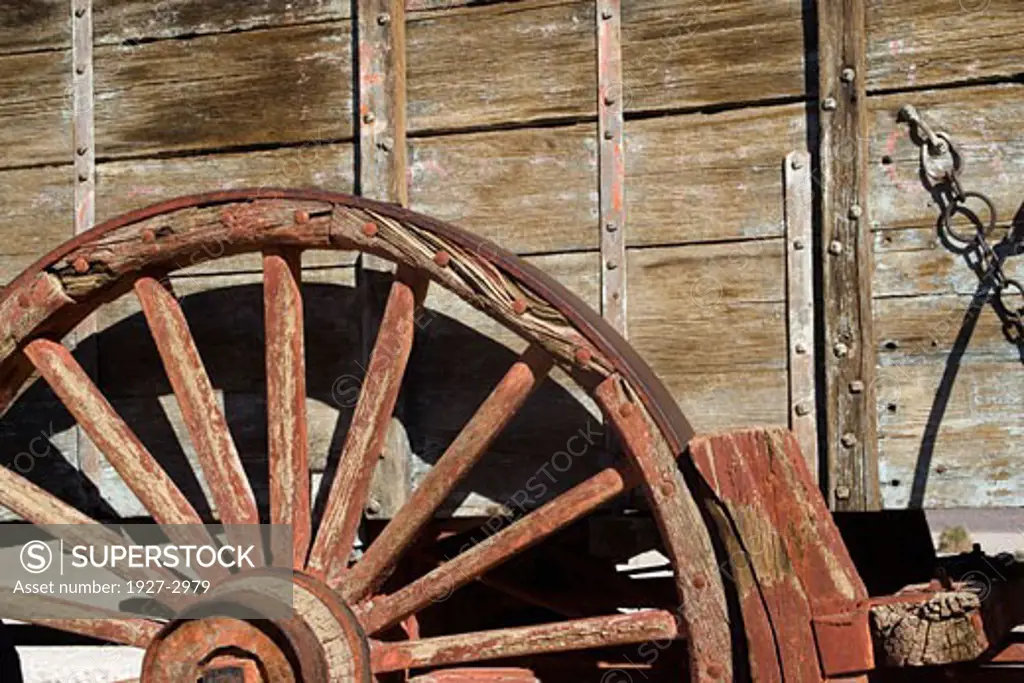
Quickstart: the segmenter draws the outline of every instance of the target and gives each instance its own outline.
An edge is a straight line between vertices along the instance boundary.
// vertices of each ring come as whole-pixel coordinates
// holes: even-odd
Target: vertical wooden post
[[[95,221],[95,161],[93,51],[93,25],[92,0],[71,0],[73,110],[72,114],[74,169],[74,234],[78,235],[90,229]],[[95,380],[98,370],[98,351],[94,335],[98,331],[95,315],[90,315],[76,329],[74,336],[79,363]],[[79,469],[94,482],[99,475],[100,463],[98,452],[81,428],[77,426],[76,435]]]
[[[622,74],[621,31],[621,0],[598,0],[596,13],[598,62],[598,84],[600,196],[600,215],[602,286],[602,313],[623,336],[627,335],[625,208],[624,126],[623,109],[624,92]]]
[[[879,506],[874,373],[875,361],[871,306],[872,244],[868,211],[868,128],[865,81],[867,64],[866,53],[865,0],[817,0],[819,53],[822,290],[824,314],[825,406],[829,501],[836,510],[869,510]]]
[[[407,170],[408,158],[406,139],[406,75],[405,4],[403,0],[356,0],[354,17],[357,51],[354,56],[358,88],[356,100],[357,114],[357,192],[368,198],[409,206]],[[406,433],[398,421],[392,420],[380,461],[374,475],[367,510],[369,517],[389,518],[401,507],[409,493],[411,454]],[[357,280],[362,311],[363,367],[367,368],[391,278],[383,274],[394,271],[392,263],[364,253],[357,264]],[[400,401],[395,412],[402,411]]]

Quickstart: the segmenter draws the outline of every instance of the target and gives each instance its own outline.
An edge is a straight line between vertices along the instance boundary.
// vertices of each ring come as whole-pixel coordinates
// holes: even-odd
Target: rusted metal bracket
[[[866,57],[865,0],[851,0],[839,3],[828,0],[817,0],[819,54],[822,286],[824,312],[825,362],[825,412],[829,501],[834,509],[851,511],[877,509],[880,504],[877,458],[877,423],[875,409],[875,358],[872,324],[872,249],[868,205],[868,119],[866,89]]]
[[[601,261],[602,265],[602,312],[616,330],[627,336],[627,321],[625,174],[623,143],[624,139],[622,55],[621,46],[621,0],[598,0],[596,16],[597,23],[599,140]]]
[[[79,235],[91,229],[95,222],[95,197],[96,191],[94,108],[93,45],[93,23],[92,0],[73,0],[72,4],[72,102],[74,173],[74,234]],[[94,336],[97,330],[97,322],[95,316],[88,316],[76,329],[74,336],[78,358],[84,369],[94,378],[98,371],[98,351]],[[79,467],[86,476],[94,480],[99,476],[101,464],[97,450],[80,427],[76,427],[77,450]]]
[[[788,333],[788,371],[790,406],[789,424],[796,437],[813,479],[820,482],[818,468],[818,452],[815,345],[814,340],[815,306],[813,272],[813,213],[810,156],[807,152],[792,152],[786,157],[784,165],[785,189],[785,225],[787,264],[787,283],[786,290]]]

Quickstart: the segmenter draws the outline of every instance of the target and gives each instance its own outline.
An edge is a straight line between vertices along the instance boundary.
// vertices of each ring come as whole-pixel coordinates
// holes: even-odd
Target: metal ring
[[[1006,279],[998,292],[999,304],[1008,315],[1019,321],[1024,317],[1024,287],[1017,279]],[[1016,290],[1018,295],[1021,299],[1021,306],[1014,308],[1006,305],[1005,296],[1008,290]]]
[[[934,135],[946,144],[946,151],[938,154],[932,154],[930,146],[927,142],[920,147],[920,164],[926,175],[933,183],[946,180],[951,176],[959,176],[965,168],[965,161],[958,147],[946,132],[939,132]],[[948,154],[950,164],[939,165],[939,160],[945,158]]]
[[[963,199],[958,201],[950,201],[942,208],[941,225],[947,233],[958,241],[965,244],[973,244],[978,240],[984,240],[995,228],[998,220],[995,206],[991,199],[979,192],[969,191],[963,193]],[[973,236],[966,236],[958,231],[953,227],[953,217],[954,213],[962,213],[970,218],[977,228]],[[981,200],[989,210],[989,220],[986,225],[976,213],[966,208],[966,201],[971,198],[975,198]]]

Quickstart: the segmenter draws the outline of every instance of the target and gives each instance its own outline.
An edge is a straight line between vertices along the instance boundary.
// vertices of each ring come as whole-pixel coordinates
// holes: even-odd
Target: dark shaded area
[[[909,584],[926,583],[934,576],[936,557],[924,510],[887,510],[874,512],[836,513],[833,516],[856,567],[871,596],[891,594]]]

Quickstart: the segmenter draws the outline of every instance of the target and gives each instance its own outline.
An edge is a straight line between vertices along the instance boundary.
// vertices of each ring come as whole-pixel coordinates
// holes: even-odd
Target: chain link
[[[965,161],[960,148],[947,133],[933,130],[911,104],[900,109],[898,120],[909,124],[917,133],[921,141],[920,162],[922,170],[932,188],[942,196],[943,204],[940,225],[946,235],[962,245],[964,253],[973,258],[983,283],[991,287],[992,295],[990,300],[1003,323],[1007,339],[1024,346],[1024,288],[1018,280],[1008,277],[1002,266],[1008,256],[1022,254],[1021,239],[1024,235],[1015,235],[1011,227],[999,242],[993,242],[993,235],[998,225],[997,211],[993,202],[985,193],[965,190],[961,182]],[[973,233],[964,233],[953,224],[957,215],[966,218],[974,228]],[[972,210],[968,204],[980,203],[981,212]]]

